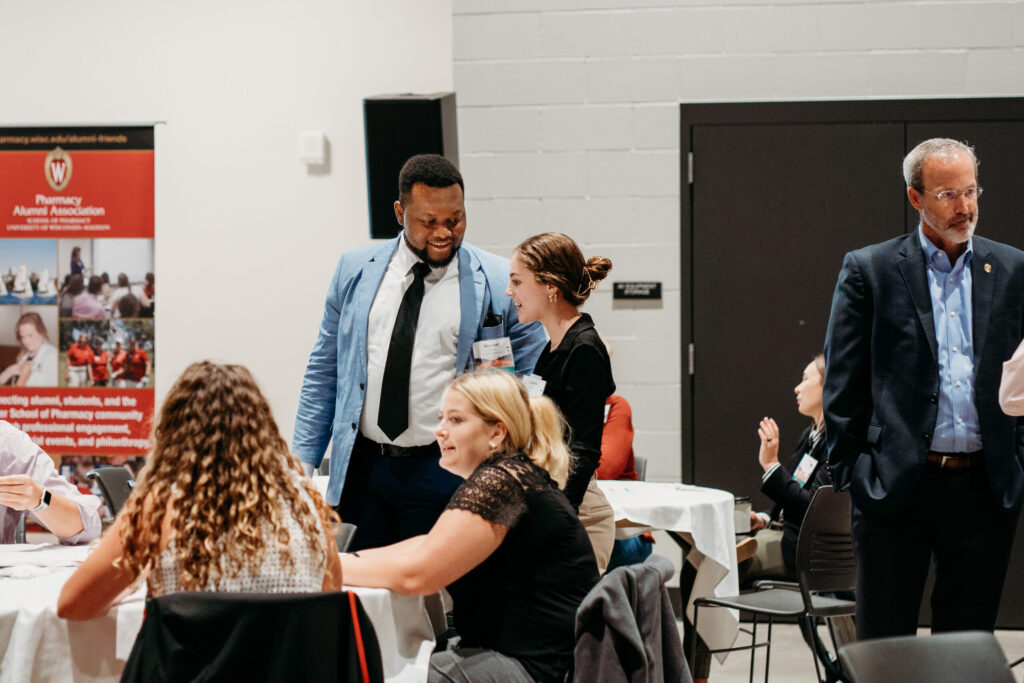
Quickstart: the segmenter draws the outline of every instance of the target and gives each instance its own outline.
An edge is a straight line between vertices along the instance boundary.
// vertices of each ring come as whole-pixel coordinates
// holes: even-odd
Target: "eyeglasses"
[[[930,192],[919,188],[915,188],[920,192],[932,195],[943,201],[950,202],[956,201],[962,195],[967,201],[973,201],[980,197],[983,191],[982,186],[973,186],[960,191],[950,189],[937,193]]]

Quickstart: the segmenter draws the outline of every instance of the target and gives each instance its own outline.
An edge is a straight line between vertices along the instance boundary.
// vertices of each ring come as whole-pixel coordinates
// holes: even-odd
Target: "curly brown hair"
[[[167,394],[153,432],[153,447],[134,491],[122,511],[123,567],[136,576],[153,567],[160,553],[161,532],[168,510],[174,523],[174,550],[181,571],[177,581],[183,590],[202,590],[209,584],[237,575],[243,568],[257,566],[267,542],[262,532],[267,521],[274,531],[273,542],[284,548],[290,541],[284,518],[290,511],[326,567],[328,545],[323,533],[338,517],[317,492],[281,436],[269,406],[251,373],[243,366],[205,361],[192,364],[184,371]],[[312,500],[315,511],[305,501]]]
[[[612,262],[605,257],[593,256],[585,260],[579,246],[569,236],[559,233],[550,232],[536,235],[525,240],[517,246],[515,252],[523,266],[533,273],[540,283],[556,287],[564,299],[573,306],[581,306],[590,295],[592,289],[607,276],[612,267]]]

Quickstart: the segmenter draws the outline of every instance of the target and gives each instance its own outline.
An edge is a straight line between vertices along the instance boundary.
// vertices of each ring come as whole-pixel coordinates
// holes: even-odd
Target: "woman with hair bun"
[[[483,371],[459,375],[444,392],[436,435],[441,451],[440,466],[465,479],[429,533],[390,546],[343,555],[342,567],[348,585],[382,587],[408,594],[427,595],[447,587],[453,599],[455,626],[461,639],[457,648],[432,655],[429,681],[563,681],[573,653],[575,614],[580,603],[599,577],[588,539],[571,506],[558,489],[567,477],[569,453],[562,439],[563,419],[552,402],[544,397],[531,400],[521,380],[504,371]]]
[[[597,285],[613,267],[609,259],[595,255],[585,260],[578,245],[568,236],[558,233],[544,233],[529,238],[519,245],[511,259],[509,287],[505,293],[513,299],[521,322],[540,321],[550,338],[533,371],[545,382],[543,393],[552,399],[565,416],[568,426],[567,439],[574,458],[565,493],[588,533],[601,573],[607,566],[613,549],[615,528],[612,509],[593,478],[600,461],[606,399],[615,391],[608,352],[589,315],[578,311]]]
[[[66,582],[57,603],[60,617],[84,621],[105,613],[121,593],[141,576],[146,576],[150,597],[185,591],[261,593],[290,593],[340,589],[340,564],[331,525],[338,519],[320,496],[279,433],[268,404],[250,372],[242,365],[223,365],[205,361],[189,365],[165,397],[153,435],[153,448],[131,497],[98,546]]]

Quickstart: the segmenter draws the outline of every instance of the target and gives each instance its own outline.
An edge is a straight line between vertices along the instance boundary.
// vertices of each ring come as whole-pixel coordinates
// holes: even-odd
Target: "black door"
[[[903,126],[852,124],[781,124],[777,125],[703,126],[694,129],[693,265],[694,421],[694,482],[746,495],[759,495],[757,422],[764,416],[771,416],[780,424],[781,458],[786,459],[809,420],[797,413],[794,389],[806,365],[822,350],[836,276],[847,250],[903,233],[902,183],[898,171],[903,141]],[[883,162],[890,161],[888,174],[876,171]],[[758,509],[765,509],[766,499],[757,498]]]

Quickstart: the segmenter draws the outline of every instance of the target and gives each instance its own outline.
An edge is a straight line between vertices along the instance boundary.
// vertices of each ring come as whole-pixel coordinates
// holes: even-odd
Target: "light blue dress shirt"
[[[946,254],[926,238],[919,224],[918,233],[921,246],[924,251],[935,330],[939,376],[938,414],[930,446],[931,451],[941,453],[972,452],[981,450],[982,445],[974,389],[974,356],[972,326],[972,284],[971,263],[973,256],[973,240],[969,240],[966,249],[952,266]]]

